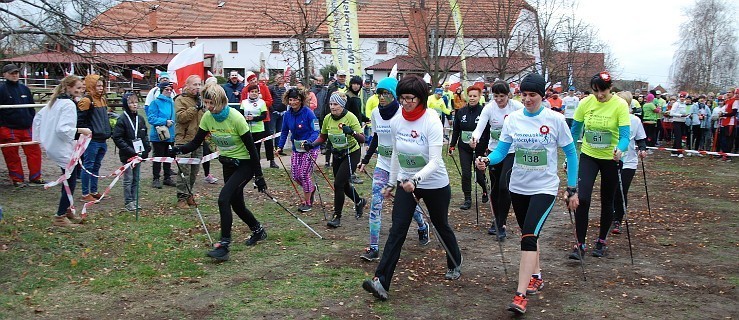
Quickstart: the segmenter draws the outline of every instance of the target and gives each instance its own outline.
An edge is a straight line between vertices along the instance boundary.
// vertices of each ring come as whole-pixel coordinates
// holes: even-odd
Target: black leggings
[[[643,124],[647,138],[646,142],[647,146],[651,147],[655,147],[657,139],[657,124],[649,124],[645,123]]]
[[[676,149],[683,149],[682,142],[682,135],[687,132],[685,130],[686,126],[684,122],[674,122],[673,120],[672,124],[673,132],[673,148]],[[676,151],[672,151],[671,154],[677,154],[681,152]]]
[[[222,163],[225,184],[219,193],[218,204],[221,221],[221,238],[231,238],[231,232],[233,221],[231,210],[236,213],[239,218],[247,224],[252,231],[258,230],[261,226],[250,210],[246,208],[244,200],[244,194],[243,190],[245,186],[252,178],[254,174],[252,169],[248,160],[242,160],[238,166],[228,163]]]
[[[511,196],[509,190],[510,177],[515,157],[513,153],[509,153],[501,162],[493,166],[491,166],[489,172],[491,180],[492,190],[490,195],[492,202],[495,217],[498,227],[501,228],[506,224],[511,205]]]
[[[626,205],[628,205],[628,193],[630,185],[635,175],[636,169],[621,169],[621,175],[623,186],[624,200]],[[617,190],[615,194],[614,201],[614,209],[615,207],[614,216],[614,221],[622,222],[625,213],[623,208],[624,204],[622,201],[621,191]]]
[[[458,150],[461,168],[462,181],[461,182],[462,186],[462,190],[464,195],[465,200],[471,200],[471,169],[474,165],[474,161],[473,152],[466,150],[460,147]],[[476,181],[482,188],[482,193],[487,193],[487,187],[485,181],[485,176],[484,171],[478,170],[475,168]],[[482,154],[478,154],[477,156],[482,156]]]
[[[274,161],[274,148],[272,139],[268,139],[264,141],[266,159],[269,161]],[[271,132],[265,128],[265,131],[260,132],[256,133],[253,133],[253,137],[255,141],[262,139],[271,135]],[[256,149],[258,154],[260,154],[260,150],[262,143],[260,142],[255,144]]]
[[[381,260],[375,272],[375,276],[379,279],[385,289],[389,289],[393,274],[400,256],[402,247],[407,235],[417,204],[415,197],[422,198],[425,204],[432,223],[444,243],[449,250],[447,257],[447,268],[452,269],[461,264],[461,254],[455,234],[448,221],[448,212],[451,194],[451,189],[449,185],[438,189],[422,189],[416,188],[413,194],[406,192],[399,184],[396,189],[392,214],[392,222]],[[454,257],[454,262],[448,257]]]
[[[537,243],[540,232],[554,205],[555,196],[546,194],[524,195],[511,192],[510,195],[518,224],[521,229],[521,251],[537,251]]]
[[[160,173],[163,165],[164,171],[164,179],[169,180],[172,173],[171,167],[171,163],[153,162],[152,166],[153,170],[153,179],[160,179]],[[169,142],[152,142],[153,156],[156,157],[167,157],[169,153],[169,147],[173,144]]]
[[[343,154],[339,153],[334,154],[334,159],[332,166],[334,177],[334,214],[340,218],[342,214],[342,208],[344,204],[345,195],[351,199],[356,204],[361,198],[350,183],[350,177],[355,171],[360,159],[360,150],[358,149],[350,153],[348,158],[344,150],[338,152],[344,152]]]
[[[210,173],[210,161],[206,162],[203,162],[202,165],[204,173],[206,177],[211,174]],[[203,156],[207,156],[213,152],[210,150],[208,142],[204,142],[203,145]]]
[[[601,174],[601,211],[599,239],[605,240],[607,236],[613,217],[613,210],[614,198],[618,184],[618,178],[617,173],[618,163],[610,159],[596,159],[586,154],[582,153],[580,158],[578,178],[578,187],[579,205],[575,212],[577,238],[580,244],[584,244],[585,242],[589,218],[589,211],[591,204],[591,198],[596,177],[599,171]]]

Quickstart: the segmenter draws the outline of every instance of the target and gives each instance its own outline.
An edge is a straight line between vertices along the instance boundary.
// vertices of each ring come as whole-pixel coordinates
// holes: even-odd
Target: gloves
[[[171,147],[168,152],[168,156],[173,158],[182,153],[180,149],[180,147]]]
[[[306,151],[309,151],[314,148],[313,143],[308,141],[305,141],[302,146]]]
[[[344,134],[349,135],[353,135],[355,131],[349,126],[348,125],[344,125],[343,127],[342,125],[342,130]]]
[[[255,185],[259,192],[263,192],[267,190],[267,187],[266,182],[263,176],[259,176],[255,178]]]

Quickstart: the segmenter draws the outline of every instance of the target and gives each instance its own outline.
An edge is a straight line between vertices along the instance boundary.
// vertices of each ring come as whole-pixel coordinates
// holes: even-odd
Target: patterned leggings
[[[291,159],[291,169],[292,179],[298,182],[303,189],[303,193],[312,193],[315,187],[312,181],[311,176],[313,169],[313,161],[309,157],[316,159],[319,149],[315,148],[307,152],[293,152]]]
[[[384,198],[381,192],[382,188],[388,183],[389,177],[389,172],[377,167],[376,167],[373,174],[372,197],[369,218],[370,240],[370,248],[377,249],[379,250],[379,237],[381,226],[381,216]],[[419,231],[425,230],[428,226],[424,221],[420,208],[417,206],[413,216],[414,220],[417,222]]]

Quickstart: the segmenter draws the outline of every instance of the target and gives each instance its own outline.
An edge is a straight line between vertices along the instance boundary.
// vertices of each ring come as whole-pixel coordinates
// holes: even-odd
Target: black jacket
[[[483,108],[483,106],[479,104],[472,107],[468,105],[456,111],[454,119],[452,137],[449,146],[454,148],[458,143],[458,148],[472,153],[472,149],[467,143],[463,143],[460,136],[461,136],[462,131],[474,132]],[[480,138],[475,149],[475,154],[479,156],[484,154],[488,145],[490,137],[490,125],[487,124]]]
[[[107,110],[107,106],[96,106],[90,97],[86,97],[82,99],[90,99],[90,104],[88,108],[83,110],[82,103],[78,103],[77,116],[78,117],[77,128],[89,128],[92,132],[92,140],[97,141],[104,141],[111,137],[112,131]]]
[[[118,153],[122,163],[126,163],[128,159],[136,155],[136,153],[133,147],[133,141],[135,136],[142,141],[145,151],[141,156],[143,159],[147,157],[151,149],[148,136],[146,121],[143,116],[135,114],[131,114],[130,111],[124,110],[130,117],[134,124],[131,123],[126,115],[122,113],[118,118],[112,134],[113,140],[116,146],[120,149]],[[138,119],[138,133],[134,135],[134,128],[137,117]]]
[[[0,87],[0,105],[33,104],[33,96],[29,88],[19,82],[13,82],[7,81],[2,85]],[[31,128],[35,112],[35,108],[18,108],[16,109],[0,109],[0,127],[5,127],[13,129],[27,129]]]
[[[363,115],[362,111],[362,103],[361,99],[355,94],[350,91],[347,91],[347,101],[345,107],[348,111],[355,115],[361,124],[369,121],[369,119]]]
[[[281,86],[273,85],[275,86],[270,86],[270,93],[273,99],[272,108],[272,112],[284,112],[287,110],[287,106],[283,103],[282,98],[285,92],[286,92],[286,88]]]

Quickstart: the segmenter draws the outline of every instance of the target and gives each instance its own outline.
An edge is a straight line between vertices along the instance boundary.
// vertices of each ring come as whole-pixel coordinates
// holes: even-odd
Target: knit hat
[[[350,85],[353,84],[362,84],[362,78],[358,76],[352,76],[350,79]]]
[[[346,103],[346,100],[336,93],[333,93],[330,98],[330,102],[333,102],[338,104],[342,106],[342,108],[345,107]]]
[[[392,77],[388,77],[383,79],[378,82],[377,86],[377,90],[383,89],[389,91],[393,96],[397,98],[396,92],[396,88],[398,83],[398,80]]]
[[[523,79],[520,86],[520,90],[522,91],[534,92],[538,94],[542,97],[546,96],[545,95],[545,82],[544,78],[540,75],[536,73],[531,73],[526,76]]]
[[[646,97],[646,101],[647,103],[651,102],[655,99],[654,95],[650,93]]]
[[[164,78],[171,79],[171,78],[168,72],[164,71],[161,71],[159,75],[158,80],[162,78]]]
[[[434,94],[443,94],[443,89],[441,88],[437,88],[434,90]]]
[[[159,83],[157,85],[158,88],[163,89],[167,87],[171,87],[172,85],[172,83],[168,81],[163,82]]]
[[[256,77],[256,74],[253,72],[250,71],[246,73],[246,77],[245,77],[248,83],[252,78]]]

